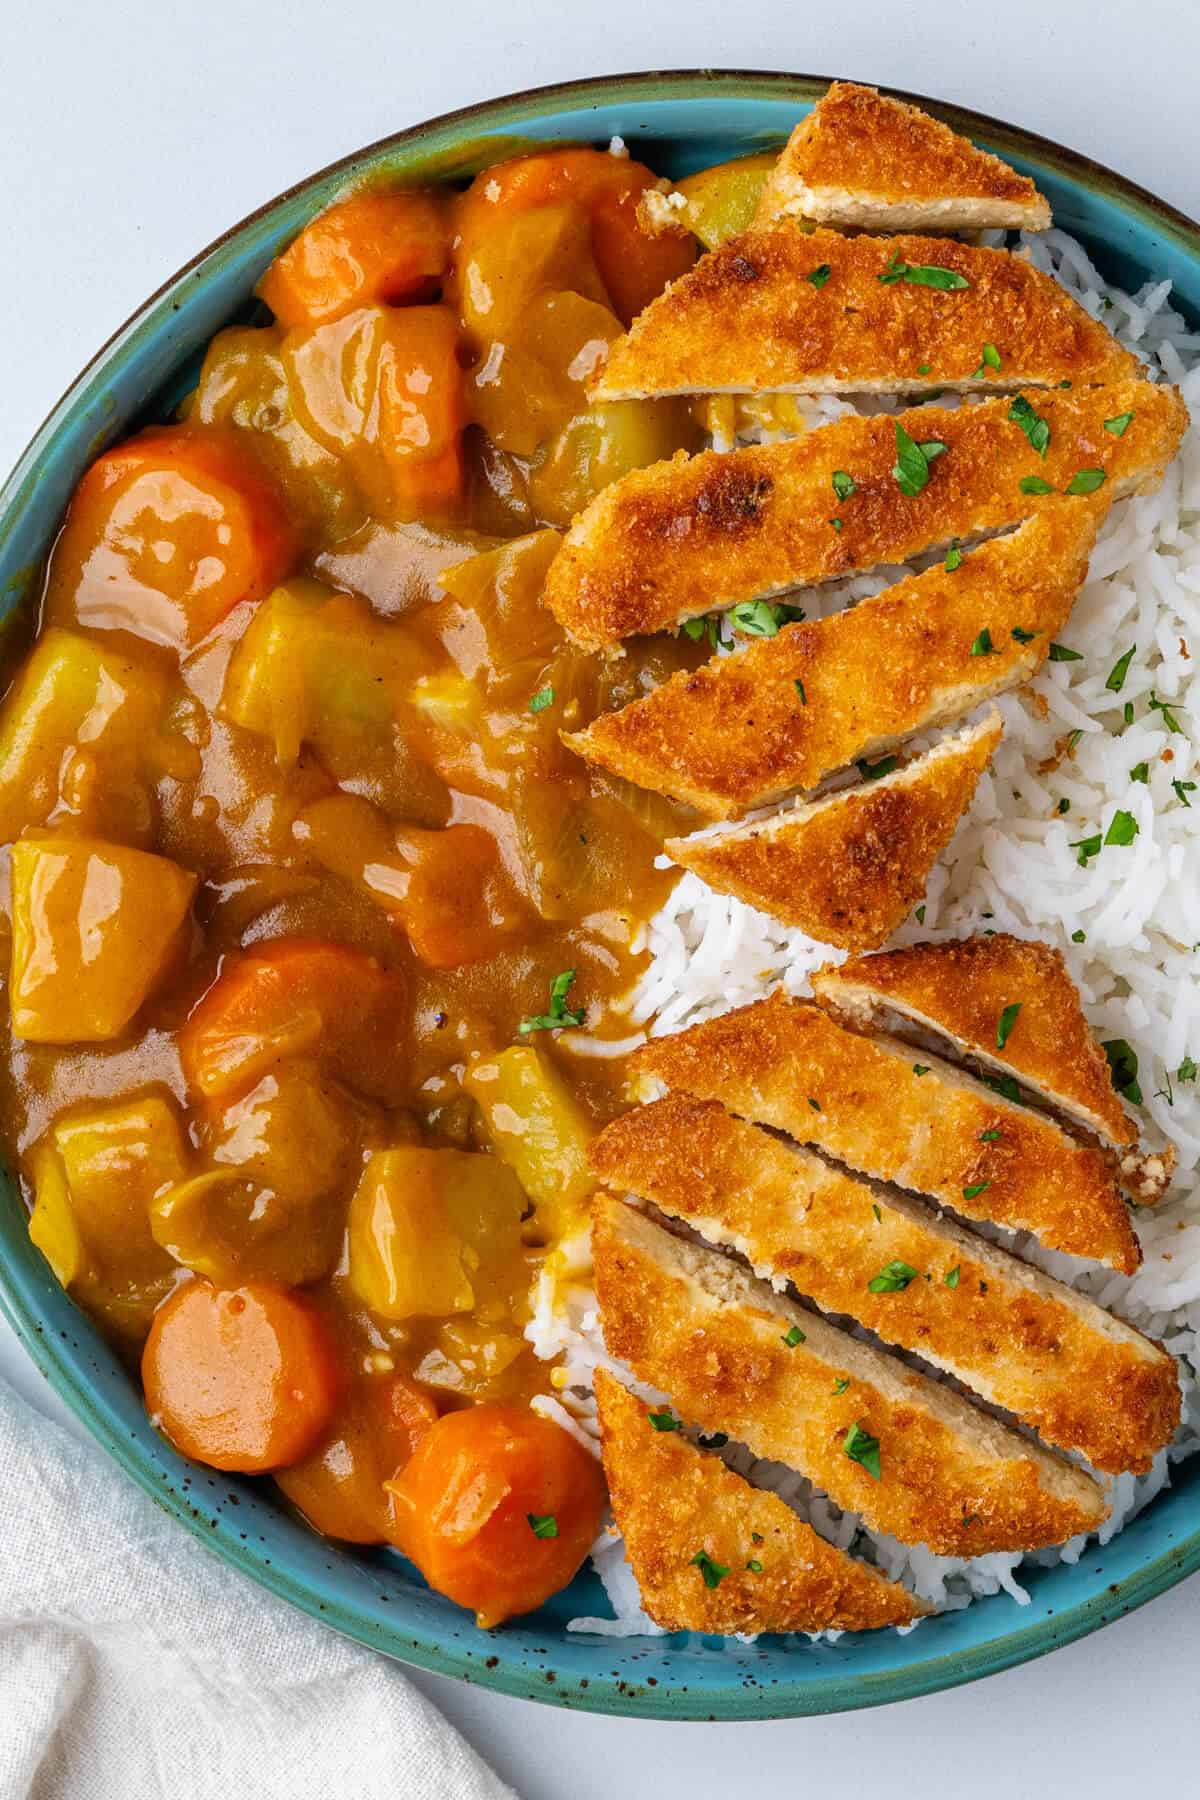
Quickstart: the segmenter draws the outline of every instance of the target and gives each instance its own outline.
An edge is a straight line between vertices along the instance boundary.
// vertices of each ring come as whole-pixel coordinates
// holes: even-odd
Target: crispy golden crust
[[[730,1114],[719,1104],[672,1095],[611,1122],[591,1147],[592,1168],[612,1190],[635,1194],[697,1230],[710,1243],[741,1252],[757,1272],[792,1283],[828,1312],[852,1316],[884,1340],[916,1352],[1038,1429],[1048,1443],[1080,1453],[1106,1472],[1145,1471],[1179,1425],[1180,1393],[1175,1362],[1162,1348],[1079,1293],[902,1194],[874,1187]],[[916,1272],[904,1289],[872,1293],[870,1283],[895,1262]]]
[[[972,391],[1108,382],[1136,377],[1140,365],[1054,278],[1007,250],[986,249],[948,238],[845,236],[825,229],[808,235],[785,223],[744,233],[705,256],[643,311],[588,384],[593,402],[699,392],[912,392],[935,387]],[[898,263],[942,268],[970,285],[950,292],[882,276]],[[996,346],[1000,367],[983,362],[983,344]],[[820,286],[807,279],[817,269],[830,271]]]
[[[926,943],[819,971],[812,985],[820,1003],[853,1026],[867,1027],[880,1009],[896,1009],[919,1027],[933,1027],[974,1059],[995,1070],[1010,1071],[1089,1130],[1122,1147],[1136,1142],[1137,1132],[1114,1090],[1106,1058],[1091,1030],[1061,955],[1048,945],[999,933],[948,943]],[[1002,1046],[997,1041],[1000,1017],[1011,1004],[1021,1008]]]
[[[644,1381],[668,1393],[684,1416],[710,1430],[724,1430],[764,1457],[784,1462],[808,1476],[843,1508],[859,1513],[870,1527],[946,1555],[974,1556],[992,1550],[1027,1550],[1059,1542],[1098,1523],[1106,1511],[1100,1488],[1076,1466],[1017,1435],[946,1388],[795,1305],[717,1253],[680,1241],[641,1214],[602,1196],[595,1202],[593,1235],[596,1281],[608,1349]],[[880,1474],[878,1480],[844,1448],[854,1429],[879,1441]]]
[[[704,1455],[674,1431],[660,1432],[649,1423],[646,1406],[613,1376],[600,1368],[594,1382],[603,1436],[603,1459],[613,1510],[648,1615],[667,1630],[692,1630],[719,1634],[870,1629],[909,1623],[925,1610],[907,1590],[823,1540],[772,1492],[755,1489],[714,1455]],[[710,1588],[693,1559],[702,1552],[725,1574]]]
[[[633,1054],[632,1067],[698,1099],[720,1099],[730,1110],[825,1150],[863,1173],[933,1197],[961,1213],[1036,1234],[1046,1246],[1109,1264],[1126,1274],[1140,1266],[1140,1250],[1106,1152],[1077,1143],[1050,1120],[991,1092],[926,1051],[918,1061],[911,1048],[892,1038],[867,1039],[842,1027],[813,1002],[794,1000],[777,991],[767,999],[649,1043]]]
[[[905,919],[923,896],[931,867],[952,836],[1003,733],[999,715],[993,712],[982,724],[945,739],[931,751],[878,778],[756,823],[744,823],[720,834],[667,839],[664,852],[717,890],[734,896],[825,943],[856,951],[879,946]]]
[[[894,749],[911,733],[954,722],[980,703],[1034,675],[1066,620],[1086,572],[1098,516],[1088,501],[1064,500],[1003,537],[987,540],[949,573],[942,563],[838,614],[793,625],[691,672],[681,671],[650,693],[563,740],[583,757],[638,785],[685,800],[711,819],[730,818],[816,784],[835,770]],[[982,630],[988,630],[994,654],[971,654]]]
[[[1035,394],[1033,405],[1052,433],[1044,458],[1010,415],[1007,397],[956,409],[922,407],[899,415],[899,425],[919,442],[938,440],[948,447],[930,466],[928,482],[916,496],[904,495],[893,472],[897,457],[896,420],[884,416],[847,418],[787,442],[675,459],[632,472],[604,489],[576,520],[549,570],[544,598],[565,629],[580,643],[596,649],[746,600],[908,559],[928,547],[1016,523],[1058,501],[1020,490],[1021,479],[1034,476],[1060,493],[1081,468],[1105,470],[1100,503],[1155,487],[1181,439],[1188,415],[1177,390],[1133,379],[1104,388]],[[847,471],[857,486],[853,495],[836,502],[832,482],[835,471]],[[1134,416],[1121,437],[1104,430],[1104,420],[1128,412]],[[835,508],[843,529],[831,527]]]
[[[835,82],[819,104],[795,129],[767,183],[758,213],[760,221],[782,213],[798,213],[810,219],[876,227],[1007,228],[1045,229],[1051,223],[1049,206],[1031,181],[919,109],[858,84]]]

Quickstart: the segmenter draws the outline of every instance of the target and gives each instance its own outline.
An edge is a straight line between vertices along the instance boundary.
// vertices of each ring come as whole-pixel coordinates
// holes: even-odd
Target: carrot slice
[[[336,204],[315,218],[268,268],[256,291],[283,326],[310,325],[334,319],[358,306],[374,302],[391,304],[430,296],[447,268],[450,242],[449,206],[445,196],[428,190],[414,189],[363,193]]]
[[[298,552],[297,538],[279,494],[239,432],[216,427],[152,428],[100,456],[79,483],[51,562],[46,604],[48,621],[127,630],[156,643],[184,649],[205,636],[239,601],[260,599],[283,578]]]
[[[156,1313],[143,1354],[142,1370],[146,1401],[152,1419],[182,1454],[224,1470],[259,1473],[301,1460],[328,1425],[338,1396],[335,1357],[317,1313],[293,1294],[261,1283],[228,1290],[198,1280],[176,1291]]]
[[[245,1092],[281,1057],[314,1056],[355,1089],[385,1099],[395,1098],[404,1075],[402,1039],[407,1021],[404,976],[365,953],[327,940],[286,938],[223,959],[217,979],[193,1009],[179,1034],[179,1055],[189,1086],[209,1099]]]

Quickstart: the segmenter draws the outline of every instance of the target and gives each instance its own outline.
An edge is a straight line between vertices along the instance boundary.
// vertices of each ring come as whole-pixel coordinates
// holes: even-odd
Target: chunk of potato
[[[97,1042],[117,1037],[128,1025],[167,970],[178,947],[198,878],[166,858],[92,839],[38,834],[20,839],[12,848],[12,956],[9,997],[15,1036],[43,1043]]]
[[[534,1045],[519,1045],[473,1063],[464,1078],[464,1085],[480,1106],[495,1154],[513,1169],[524,1191],[537,1207],[537,1224],[551,1243],[568,1234],[579,1224],[581,1212],[596,1183],[590,1172],[587,1153],[594,1130],[560,1074]]]
[[[778,150],[754,153],[702,170],[675,185],[688,204],[672,216],[687,225],[709,250],[747,230],[753,222],[768,175],[778,159]],[[789,228],[813,229],[802,220],[789,220]]]
[[[61,800],[65,773],[76,801],[76,825],[137,842],[147,841],[152,827],[151,798],[141,771],[158,730],[164,702],[165,678],[157,662],[102,647],[74,632],[52,627],[41,637],[17,677],[0,710],[0,842],[15,839],[23,828],[44,825]],[[77,768],[70,770],[66,758],[74,749]]]
[[[507,1288],[520,1248],[520,1223],[525,1201],[519,1182],[505,1164],[487,1155],[456,1150],[406,1147],[376,1153],[371,1157],[351,1203],[349,1223],[349,1281],[357,1296],[374,1312],[384,1318],[442,1317],[470,1311],[490,1293]]]
[[[71,1289],[86,1272],[88,1265],[87,1251],[72,1208],[70,1194],[61,1160],[50,1145],[42,1145],[31,1157],[31,1167],[35,1196],[29,1227],[30,1238],[42,1253],[63,1289]]]
[[[536,515],[564,529],[603,488],[634,470],[671,457],[678,450],[698,449],[702,438],[687,398],[615,401],[577,412],[546,445],[531,469],[527,488]]]
[[[114,1263],[136,1252],[152,1253],[155,1248],[148,1217],[149,1204],[160,1190],[183,1179],[186,1168],[185,1147],[176,1115],[169,1101],[153,1093],[70,1113],[56,1121],[50,1137],[62,1163],[75,1220],[91,1250]]]

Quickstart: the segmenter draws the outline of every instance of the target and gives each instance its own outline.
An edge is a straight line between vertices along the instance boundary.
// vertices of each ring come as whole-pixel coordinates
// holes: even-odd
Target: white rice
[[[1132,296],[1104,283],[1080,244],[1059,230],[1022,240],[1027,253],[1165,378],[1181,386],[1196,423],[1158,494],[1117,504],[1104,526],[1065,639],[1084,659],[1047,664],[1030,687],[1000,700],[1007,733],[952,844],[931,875],[923,922],[912,919],[892,941],[944,940],[992,929],[1043,939],[1061,948],[1098,1036],[1126,1039],[1138,1053],[1147,1138],[1169,1137],[1178,1149],[1177,1177],[1165,1203],[1136,1217],[1145,1262],[1132,1278],[1097,1270],[1018,1238],[1018,1251],[1166,1343],[1179,1362],[1185,1412],[1178,1436],[1145,1477],[1121,1476],[1111,1483],[1112,1514],[1096,1536],[1105,1543],[1169,1482],[1170,1465],[1200,1449],[1200,1081],[1180,1082],[1179,1065],[1200,1052],[1200,790],[1176,785],[1200,780],[1200,686],[1193,691],[1193,657],[1200,658],[1200,337],[1169,305],[1170,283],[1148,283]],[[628,1025],[659,1035],[761,997],[776,985],[803,994],[813,969],[840,954],[705,886],[689,872],[645,931],[650,964],[628,1006]],[[1032,1557],[998,1553],[966,1561],[941,1557],[868,1530],[791,1470],[762,1463],[735,1445],[724,1453],[735,1467],[779,1494],[829,1540],[873,1561],[941,1611],[1002,1591],[1025,1603],[1020,1566],[1078,1560],[1085,1538]],[[544,1402],[593,1444],[597,1436],[591,1371],[608,1360],[589,1277],[586,1240],[563,1247],[558,1273],[543,1275],[528,1335],[542,1357],[562,1357],[560,1403]],[[617,1635],[658,1633],[643,1611],[619,1538],[610,1529],[592,1555],[615,1616],[573,1621],[570,1628]],[[905,570],[883,570],[804,595],[810,617],[882,590]],[[1130,847],[1108,846],[1081,868],[1073,842],[1106,831],[1117,808],[1132,813],[1140,829]],[[839,399],[800,402],[807,423],[817,426],[854,409]],[[1115,694],[1104,685],[1120,654],[1136,645],[1123,688]],[[1151,698],[1168,704],[1180,729],[1173,732]],[[1079,733],[1072,752],[1046,768],[1073,732]],[[1147,783],[1130,778],[1141,763],[1150,765]]]

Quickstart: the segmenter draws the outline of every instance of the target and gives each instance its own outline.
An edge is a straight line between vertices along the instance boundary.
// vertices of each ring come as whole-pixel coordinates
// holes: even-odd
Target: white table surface
[[[0,259],[0,470],[6,469],[78,367],[142,299],[205,243],[275,192],[333,158],[426,116],[506,91],[613,70],[685,66],[783,68],[852,76],[936,94],[1032,127],[1109,163],[1193,214],[1200,212],[1196,71],[1200,64],[1200,8],[1166,0],[908,0],[902,5],[852,0],[490,0],[337,0],[110,0],[103,8],[56,0],[13,0],[5,7],[0,75],[0,159],[5,227]],[[1200,1586],[1192,1582],[1082,1644],[983,1684],[866,1715],[750,1726],[691,1726],[596,1719],[516,1702],[423,1675],[420,1682],[527,1800],[660,1800],[743,1792],[882,1792],[894,1800],[968,1793],[980,1800],[1116,1795],[1148,1780],[1175,1793],[1196,1792],[1194,1733],[1200,1687]],[[0,1370],[47,1412],[65,1415],[1,1323]]]

